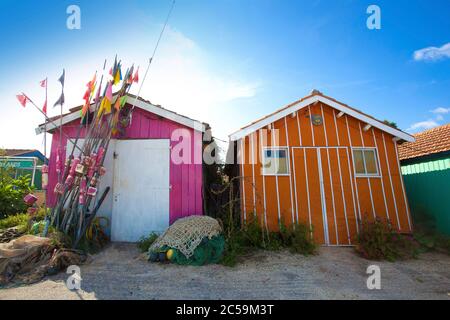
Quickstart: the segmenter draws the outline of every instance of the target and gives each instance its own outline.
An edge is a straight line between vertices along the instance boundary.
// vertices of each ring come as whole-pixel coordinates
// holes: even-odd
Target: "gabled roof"
[[[42,162],[47,162],[48,160],[39,150],[35,149],[4,149],[3,151],[5,152],[4,156],[9,157],[35,157],[39,158]]]
[[[36,151],[38,151],[35,149],[4,149],[5,155],[5,156],[12,157],[16,156],[20,156],[24,154],[29,153]]]
[[[190,128],[203,132],[205,132],[208,126],[207,124],[187,117],[174,112],[157,105],[152,104],[151,102],[140,97],[136,98],[136,96],[129,93],[127,93],[127,103],[141,109],[155,114]],[[36,130],[36,134],[44,133],[46,125],[47,132],[52,131],[59,127],[61,115],[60,116],[52,117],[46,124],[40,124]],[[71,122],[81,117],[80,111],[82,106],[70,108],[69,113],[62,115],[62,123],[63,125]]]
[[[399,153],[399,159],[402,160],[410,159],[439,153],[450,151],[450,123],[437,127],[415,134],[414,135],[416,142],[407,142],[400,145],[398,149]]]
[[[323,94],[316,90],[314,90],[311,94],[278,110],[273,113],[253,122],[230,135],[230,140],[235,141],[282,118],[318,101],[330,106],[340,111],[388,133],[402,140],[413,142],[414,141],[414,137],[375,118],[349,106]]]

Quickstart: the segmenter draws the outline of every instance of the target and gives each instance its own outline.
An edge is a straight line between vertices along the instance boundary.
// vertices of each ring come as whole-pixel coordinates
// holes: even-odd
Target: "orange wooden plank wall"
[[[262,227],[274,231],[278,230],[280,221],[288,225],[294,222],[303,223],[312,226],[315,241],[320,244],[339,245],[352,245],[359,230],[358,221],[364,216],[371,220],[377,217],[389,222],[401,232],[411,232],[412,228],[409,211],[398,160],[396,145],[393,136],[374,127],[364,130],[366,123],[347,115],[338,117],[339,111],[319,102],[304,108],[271,124],[271,128],[260,129],[237,141],[239,166],[241,175],[241,205],[243,222],[257,218]],[[288,147],[289,159],[289,175],[263,176],[261,158],[264,147]],[[355,177],[351,147],[370,147],[376,149],[379,177]],[[321,115],[323,120],[322,125],[312,125],[311,115]]]

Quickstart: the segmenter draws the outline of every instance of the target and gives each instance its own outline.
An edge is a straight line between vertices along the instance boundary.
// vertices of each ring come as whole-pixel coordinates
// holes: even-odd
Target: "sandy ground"
[[[68,290],[65,284],[68,275],[64,273],[48,278],[36,284],[0,290],[0,299],[446,299],[450,300],[450,256],[434,253],[422,254],[420,259],[393,263],[385,262],[373,262],[362,259],[355,255],[352,248],[330,247],[322,247],[318,256],[306,257],[285,252],[257,252],[245,258],[243,262],[233,268],[216,265],[197,267],[150,263],[142,259],[134,244],[112,244],[100,253],[92,257],[91,261],[81,267],[81,290],[75,291]],[[367,277],[366,270],[370,264],[379,264],[381,271],[381,290],[368,290],[366,284]]]

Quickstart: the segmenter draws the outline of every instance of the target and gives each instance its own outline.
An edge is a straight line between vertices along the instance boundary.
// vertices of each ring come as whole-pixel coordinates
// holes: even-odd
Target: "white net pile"
[[[192,216],[184,218],[178,220],[171,226],[153,243],[149,249],[149,251],[154,251],[166,246],[177,249],[189,259],[192,255],[197,247],[205,237],[211,238],[218,235],[222,232],[222,228],[216,219],[206,216]]]

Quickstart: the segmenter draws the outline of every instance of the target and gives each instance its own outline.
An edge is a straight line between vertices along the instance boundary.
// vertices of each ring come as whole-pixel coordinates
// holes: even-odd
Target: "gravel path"
[[[355,255],[352,248],[326,247],[320,248],[320,254],[312,257],[305,257],[284,252],[257,252],[249,256],[237,266],[233,268],[216,265],[197,267],[150,263],[142,259],[134,244],[112,244],[100,253],[92,257],[91,261],[81,267],[82,284],[80,291],[70,291],[65,287],[66,274],[62,273],[32,285],[0,290],[0,299],[446,299],[450,300],[450,257],[442,254],[429,253],[421,255],[420,259],[393,263],[385,262],[373,262],[362,259]],[[381,267],[381,290],[368,290],[366,284],[366,268],[373,263]]]

